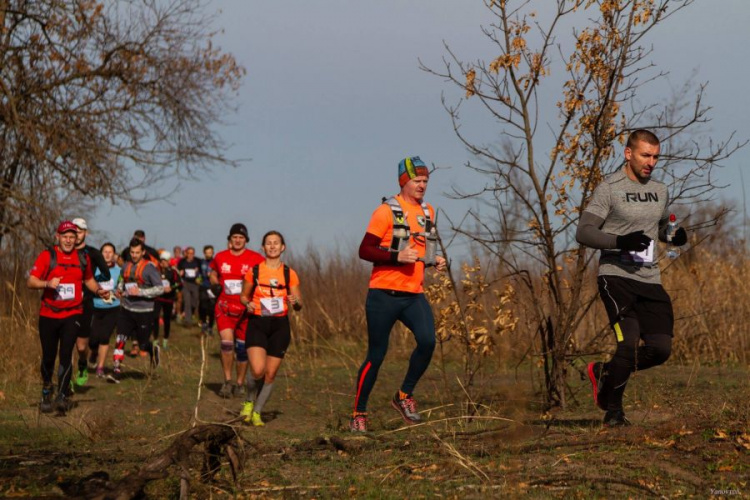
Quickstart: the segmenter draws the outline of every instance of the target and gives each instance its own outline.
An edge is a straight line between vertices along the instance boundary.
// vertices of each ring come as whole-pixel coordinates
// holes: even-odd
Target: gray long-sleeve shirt
[[[602,250],[599,265],[599,275],[612,275],[628,278],[647,283],[660,283],[660,272],[655,260],[652,264],[646,265],[633,262],[628,252],[618,250],[616,242],[618,236],[641,230],[651,239],[664,241],[664,235],[669,214],[668,209],[668,193],[666,185],[652,179],[644,184],[629,179],[623,168],[604,179],[596,188],[589,204],[581,216],[576,234],[576,240],[583,245]]]

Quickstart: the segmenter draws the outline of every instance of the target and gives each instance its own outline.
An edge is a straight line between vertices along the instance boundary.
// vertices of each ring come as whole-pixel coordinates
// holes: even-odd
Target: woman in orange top
[[[251,373],[248,382],[247,400],[243,404],[241,415],[246,423],[251,423],[256,426],[262,426],[261,412],[271,393],[274,380],[291,339],[288,313],[290,305],[295,311],[301,310],[298,275],[281,261],[281,256],[285,249],[284,237],[277,231],[270,231],[263,236],[262,245],[265,256],[265,261],[255,266],[245,275],[242,292],[241,303],[246,306],[249,315],[246,338]]]

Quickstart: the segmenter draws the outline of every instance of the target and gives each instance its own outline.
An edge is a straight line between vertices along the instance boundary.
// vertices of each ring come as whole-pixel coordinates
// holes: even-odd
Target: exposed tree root
[[[221,456],[227,456],[234,479],[242,467],[242,459],[238,450],[234,445],[237,440],[237,433],[231,425],[221,424],[206,424],[194,427],[177,436],[168,448],[148,461],[136,471],[115,482],[108,481],[106,475],[102,476],[96,473],[68,486],[65,490],[66,494],[77,497],[83,497],[94,500],[126,500],[141,497],[148,482],[165,478],[172,474],[181,477],[180,498],[187,498],[189,491],[189,456],[194,447],[201,444],[205,446],[203,466],[200,479],[204,481],[211,480],[221,467]]]

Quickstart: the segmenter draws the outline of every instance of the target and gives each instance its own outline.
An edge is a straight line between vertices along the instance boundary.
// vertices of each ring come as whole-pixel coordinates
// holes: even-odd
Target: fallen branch
[[[532,486],[551,485],[562,483],[579,483],[584,482],[603,483],[618,484],[641,490],[646,492],[653,496],[660,497],[661,495],[651,488],[639,482],[612,477],[580,475],[560,475],[562,476],[548,477],[548,478],[532,480],[528,484]]]
[[[189,484],[185,472],[189,468],[187,461],[191,451],[196,446],[202,444],[206,445],[207,455],[204,464],[204,473],[202,479],[209,479],[218,472],[219,457],[222,451],[229,454],[233,476],[238,472],[234,469],[241,465],[241,460],[237,459],[236,451],[230,446],[237,436],[235,429],[228,424],[211,424],[196,426],[184,432],[164,451],[147,462],[135,472],[127,475],[114,483],[107,482],[104,486],[92,491],[84,484],[79,483],[80,491],[76,492],[70,491],[66,493],[82,496],[95,500],[113,499],[122,500],[127,500],[141,496],[147,483],[153,480],[168,477],[170,467],[177,466],[181,473],[181,498],[185,498],[188,493]]]

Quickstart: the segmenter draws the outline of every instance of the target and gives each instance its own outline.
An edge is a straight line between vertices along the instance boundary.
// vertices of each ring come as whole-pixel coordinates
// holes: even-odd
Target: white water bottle
[[[676,218],[675,214],[670,214],[666,232],[667,246],[667,256],[671,259],[676,259],[680,254],[679,248],[672,243],[675,234],[679,227],[678,223],[676,222]]]

